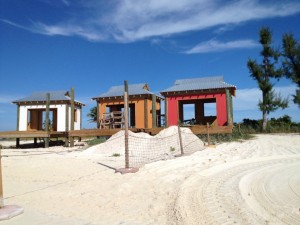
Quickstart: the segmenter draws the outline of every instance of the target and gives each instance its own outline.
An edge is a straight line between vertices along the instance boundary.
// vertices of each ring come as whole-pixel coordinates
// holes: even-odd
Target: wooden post
[[[16,130],[19,131],[19,127],[20,117],[20,105],[18,105],[17,108],[17,125]]]
[[[20,117],[20,105],[18,105],[17,108],[17,125],[16,130],[19,131],[19,127]],[[20,138],[16,138],[16,148],[19,148],[20,146]]]
[[[180,145],[181,155],[184,155],[183,146],[182,141],[181,130],[179,125],[178,124],[178,129],[179,141]]]
[[[230,94],[229,89],[226,89],[226,105],[227,111],[226,109],[227,115],[227,125],[232,125],[232,119],[231,115],[232,115],[231,111],[231,107]]]
[[[66,104],[66,110],[65,114],[66,112],[65,125],[65,131],[67,134],[67,136],[65,138],[65,147],[68,147],[69,145],[68,130],[69,132],[69,104]]]
[[[0,148],[0,207],[1,209],[4,205],[3,198],[3,192],[2,177],[2,162],[1,164],[2,159],[2,155],[1,151],[2,151]]]
[[[34,145],[36,148],[37,144],[37,138],[34,138]]]
[[[144,100],[144,120],[145,128],[148,128],[148,100],[146,97]]]
[[[16,147],[17,149],[20,148],[20,138],[16,138]]]
[[[124,109],[125,129],[125,168],[129,168],[129,154],[128,137],[128,81],[125,80],[124,83]]]
[[[81,107],[79,111],[80,115],[80,131],[82,128],[82,109]]]
[[[167,97],[165,97],[165,127],[168,127],[168,110]]]
[[[74,129],[74,114],[75,110],[74,105],[74,89],[72,86],[71,91],[71,95],[70,93],[71,97],[70,95],[71,99],[71,123],[70,130],[73,131]],[[74,147],[74,137],[71,136],[70,139],[70,147]]]
[[[156,95],[154,94],[152,94],[152,128],[156,128],[157,127],[156,122]]]
[[[210,145],[210,141],[209,128],[209,123],[207,123],[207,139],[208,147]]]
[[[49,132],[49,125],[50,121],[49,118],[50,102],[50,93],[47,93],[46,96],[46,111],[45,126],[45,130],[48,134]],[[45,140],[45,148],[49,148],[49,137],[46,137]]]
[[[96,101],[97,106],[96,104],[97,114],[97,127],[99,130],[100,126],[100,119],[99,110],[99,106],[100,102]]]

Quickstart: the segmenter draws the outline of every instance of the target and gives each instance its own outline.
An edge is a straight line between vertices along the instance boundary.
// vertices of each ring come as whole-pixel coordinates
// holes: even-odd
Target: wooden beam
[[[145,128],[148,128],[148,100],[146,97],[144,100],[144,120]]]
[[[66,106],[65,115],[65,132],[68,132],[69,130],[69,104],[64,105]],[[65,138],[65,147],[68,147],[69,145],[69,140],[68,136],[66,137]]]
[[[128,82],[126,79],[124,82],[124,108],[125,126],[125,168],[129,168],[129,155],[128,136],[128,113],[129,109],[128,98]]]
[[[47,93],[46,96],[46,111],[45,126],[45,131],[48,132],[49,132],[49,126],[50,122],[49,118],[50,102],[50,93]],[[48,148],[49,146],[49,139],[47,136],[45,139],[45,148]]]
[[[231,103],[230,99],[231,95],[228,88],[227,90],[226,88],[226,104],[227,120],[227,125],[232,125],[232,118],[231,114],[232,116],[231,110],[232,106],[231,108]]]
[[[17,125],[16,130],[19,131],[20,115],[20,105],[17,105]]]
[[[168,127],[168,106],[167,97],[165,97],[165,127]]]
[[[3,192],[2,177],[2,162],[1,164],[2,159],[1,148],[0,151],[0,207],[1,209],[4,205],[3,196]]]
[[[100,117],[99,112],[100,114],[99,110],[100,100],[98,101],[96,101],[96,109],[97,113],[96,111],[97,117],[97,122],[96,120],[97,124],[97,127],[99,130],[100,126]]]
[[[152,94],[152,128],[156,128],[157,127],[156,120],[156,95],[154,94]]]
[[[74,130],[74,114],[75,110],[74,105],[74,89],[72,86],[71,91],[71,123],[70,130]],[[70,137],[70,147],[74,147],[74,138],[72,137]]]

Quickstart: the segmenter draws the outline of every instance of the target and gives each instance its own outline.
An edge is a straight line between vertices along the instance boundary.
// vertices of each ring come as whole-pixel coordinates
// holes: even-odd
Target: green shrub
[[[85,142],[90,146],[96,145],[102,143],[106,141],[106,138],[102,137],[99,138],[88,140]]]
[[[118,153],[113,153],[112,155],[113,157],[117,157],[122,156]]]
[[[170,150],[170,152],[174,152],[176,150],[174,146],[173,148],[171,145]]]

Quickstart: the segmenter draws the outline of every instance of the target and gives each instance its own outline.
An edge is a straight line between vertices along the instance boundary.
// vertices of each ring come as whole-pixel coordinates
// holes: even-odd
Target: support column
[[[148,128],[148,100],[146,97],[144,100],[144,124],[145,128]]]
[[[69,147],[69,140],[68,136],[69,126],[69,104],[66,104],[66,110],[65,115],[66,113],[65,124],[65,130],[66,134],[65,141],[65,147]]]
[[[17,105],[17,126],[16,127],[17,131],[19,131],[19,127],[20,117],[20,105]],[[20,138],[16,138],[16,148],[19,148],[20,146]]]
[[[34,145],[36,148],[37,144],[37,138],[34,138]]]
[[[80,117],[80,131],[82,128],[82,108],[79,109]]]
[[[227,115],[227,125],[232,125],[232,119],[231,114],[232,116],[231,109],[231,105],[230,96],[231,98],[230,94],[229,89],[226,89],[226,107],[227,111],[226,109]]]
[[[17,105],[17,125],[16,130],[19,131],[19,127],[20,117],[20,105]]]
[[[45,131],[47,132],[48,136],[50,136],[49,133],[49,122],[50,122],[49,118],[50,102],[50,93],[47,93],[46,96],[46,111],[45,126]],[[49,148],[49,137],[46,137],[45,140],[45,148]]]
[[[152,128],[156,128],[157,127],[156,120],[156,95],[154,94],[152,94]]]
[[[72,86],[71,91],[71,97],[70,95],[71,99],[71,119],[70,130],[73,131],[74,129],[74,114],[75,110],[74,106],[75,108],[74,103],[74,89]],[[70,139],[70,147],[74,147],[74,137],[71,136]]]
[[[97,117],[97,122],[96,120],[97,124],[97,128],[99,129],[100,127],[100,119],[99,110],[99,106],[100,102],[96,101],[96,105],[97,113],[96,111]]]
[[[167,97],[165,97],[165,127],[168,127],[168,108]]]
[[[124,107],[125,127],[125,168],[129,168],[129,151],[128,134],[128,111],[129,107],[128,102],[128,81],[124,81]]]

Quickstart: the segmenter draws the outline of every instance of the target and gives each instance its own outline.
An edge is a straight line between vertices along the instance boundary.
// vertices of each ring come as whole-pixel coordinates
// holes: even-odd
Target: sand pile
[[[129,130],[129,153],[131,164],[138,165],[144,164],[150,162],[159,160],[172,158],[176,155],[181,153],[179,137],[178,130],[178,126],[172,126],[161,131],[161,132],[154,136],[142,132],[138,133],[134,133]],[[86,150],[83,154],[100,154],[108,156],[112,156],[113,154],[117,154],[124,155],[125,149],[125,138],[124,131],[119,131],[119,132],[110,137],[106,142],[92,147]],[[186,128],[180,128],[181,132],[183,150],[185,154],[194,152],[200,150],[204,149],[204,144],[197,136],[192,133],[190,129]]]

